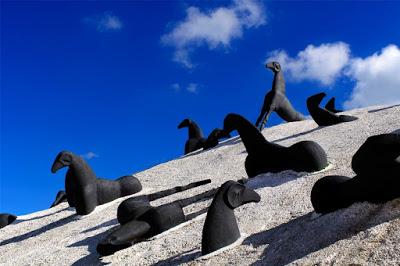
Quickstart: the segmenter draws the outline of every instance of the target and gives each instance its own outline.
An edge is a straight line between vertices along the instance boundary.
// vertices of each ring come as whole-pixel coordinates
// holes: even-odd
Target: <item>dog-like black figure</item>
[[[121,177],[116,180],[108,180],[100,178],[97,178],[94,172],[86,162],[79,156],[67,151],[63,151],[58,154],[51,168],[52,173],[56,173],[60,168],[68,167],[65,180],[65,185],[68,203],[71,207],[75,207],[77,214],[81,215],[85,215],[90,213],[94,210],[96,206],[106,203],[118,198],[139,192],[143,188],[140,182],[135,176],[125,176]]]
[[[17,218],[17,216],[11,214],[5,213],[0,213],[0,229],[14,222]]]
[[[202,254],[205,255],[231,244],[241,237],[234,212],[234,209],[242,205],[252,202],[260,202],[260,196],[254,191],[235,181],[226,181],[220,188],[215,195],[213,200],[209,208],[203,229],[202,238]]]
[[[326,153],[318,143],[311,141],[303,141],[296,143],[289,147],[285,147],[280,145],[268,142],[257,128],[243,117],[237,114],[228,114],[224,121],[224,131],[229,132],[237,130],[247,151],[248,155],[245,162],[246,171],[249,177],[253,177],[262,173],[273,172],[273,173],[285,170],[292,170],[300,172],[312,172],[322,170],[328,165]]]
[[[63,202],[67,201],[67,197],[66,192],[61,190],[57,193],[56,198],[52,204],[51,204],[50,208],[54,207]]]
[[[357,175],[352,178],[341,176],[327,176],[322,178],[315,183],[312,189],[311,196],[311,201],[316,212],[319,213],[328,213],[347,207],[356,202],[368,201],[374,203],[382,203],[400,197],[400,136],[396,134],[384,134],[369,137],[354,155],[352,161],[352,168]]]
[[[325,109],[333,113],[336,113],[343,112],[343,110],[340,110],[336,109],[335,104],[335,97],[332,97],[327,103],[325,106]]]
[[[271,113],[275,111],[282,119],[288,122],[298,121],[305,120],[305,117],[299,112],[295,110],[288,99],[286,95],[285,82],[281,68],[280,64],[277,62],[271,62],[266,64],[266,68],[271,69],[274,73],[274,77],[272,85],[272,89],[266,94],[262,108],[259,116],[255,124],[257,128],[261,131],[265,126]]]
[[[184,154],[187,154],[196,150],[203,148],[206,141],[206,139],[205,139],[202,131],[195,121],[192,120],[187,118],[188,119],[184,119],[178,126],[178,130],[183,128],[188,127],[188,139],[185,144],[185,147]]]
[[[222,129],[216,128],[209,134],[209,135],[205,143],[204,144],[204,150],[209,149],[215,147],[219,144],[219,140],[222,139],[226,138],[230,138],[232,136],[229,134],[225,134],[225,133]]]
[[[357,117],[345,115],[338,115],[332,112],[325,109],[319,107],[320,104],[322,100],[326,95],[326,93],[322,92],[311,96],[307,99],[307,107],[310,114],[315,122],[320,126],[329,126],[337,124],[344,122],[350,122],[358,119]]]
[[[104,239],[97,245],[97,252],[103,256],[110,255],[122,249],[124,249],[144,239],[157,235],[191,219],[183,213],[183,207],[187,206],[201,200],[214,196],[216,189],[214,189],[189,198],[179,200],[156,207],[151,206],[147,201],[131,201],[129,204],[129,220],[125,219],[127,217],[126,214],[122,220],[119,216],[118,221],[124,221],[115,229]]]

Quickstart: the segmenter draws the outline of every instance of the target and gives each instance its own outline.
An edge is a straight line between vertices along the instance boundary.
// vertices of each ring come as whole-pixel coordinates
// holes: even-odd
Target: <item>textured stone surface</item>
[[[348,208],[322,216],[315,215],[310,200],[310,192],[314,183],[321,177],[334,174],[352,176],[351,158],[368,136],[383,133],[389,133],[400,129],[400,107],[387,108],[380,106],[346,112],[360,118],[354,122],[319,128],[312,120],[282,124],[262,131],[266,138],[282,145],[289,145],[302,140],[312,140],[317,142],[326,150],[331,167],[319,173],[298,173],[287,171],[281,173],[260,175],[247,184],[261,195],[261,202],[244,205],[235,210],[241,233],[247,235],[242,244],[207,259],[200,259],[201,236],[205,215],[201,216],[181,227],[107,257],[100,259],[95,250],[97,243],[105,236],[105,232],[117,224],[116,217],[117,206],[125,197],[99,207],[91,214],[81,217],[63,203],[54,208],[19,217],[14,223],[0,230],[0,263],[10,265],[44,264],[59,265],[83,264],[88,265],[100,265],[104,263],[112,263],[116,265],[187,264],[192,265],[202,264],[209,265],[227,264],[242,265],[254,264],[259,265],[344,265],[349,264],[372,265],[400,265],[400,199],[381,205],[362,203],[355,204]],[[188,196],[197,194],[220,185],[227,180],[237,180],[247,176],[244,168],[245,150],[240,139],[235,137],[208,151],[197,151],[184,157],[159,165],[135,175],[141,180],[144,189],[140,194],[194,181],[209,178],[213,180],[211,184],[161,199],[153,203],[157,205]],[[186,213],[195,212],[207,206],[211,201],[205,201],[184,208]]]

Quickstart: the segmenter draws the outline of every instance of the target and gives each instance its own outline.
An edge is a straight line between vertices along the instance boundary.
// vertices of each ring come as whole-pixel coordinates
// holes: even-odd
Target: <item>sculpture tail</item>
[[[197,181],[184,186],[179,186],[169,189],[157,192],[150,194],[147,196],[149,201],[153,201],[157,199],[165,197],[176,193],[179,192],[185,191],[196,187],[201,186],[212,182],[211,181],[210,179],[206,179],[206,180]]]

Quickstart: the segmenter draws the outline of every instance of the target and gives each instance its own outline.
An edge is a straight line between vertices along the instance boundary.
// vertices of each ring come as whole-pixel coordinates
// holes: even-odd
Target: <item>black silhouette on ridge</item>
[[[265,95],[264,102],[259,116],[255,124],[257,128],[261,131],[265,126],[271,113],[275,111],[282,119],[288,122],[298,121],[305,120],[305,117],[299,112],[294,109],[287,97],[285,93],[285,82],[281,68],[280,64],[277,62],[271,62],[266,64],[266,68],[271,69],[274,73],[274,77],[272,85],[272,89]]]
[[[0,213],[0,229],[14,222],[17,218],[18,217],[12,214],[4,213]]]
[[[277,144],[268,142],[257,128],[243,117],[237,114],[228,114],[224,121],[224,130],[228,133],[234,130],[237,130],[247,151],[248,155],[245,162],[246,171],[249,177],[253,177],[262,173],[273,172],[280,172],[284,170],[293,170],[299,172],[312,172],[322,170],[328,165],[326,153],[318,143],[311,141],[302,141],[294,144],[289,147],[285,147]]]
[[[343,112],[343,110],[339,110],[335,108],[335,97],[332,97],[327,103],[325,106],[325,109],[333,113],[336,113]]]
[[[187,118],[188,119],[184,119],[178,126],[178,130],[183,128],[188,127],[188,139],[185,144],[185,147],[184,154],[187,154],[196,150],[203,148],[206,141],[206,139],[205,139],[202,131],[195,121],[192,120]]]
[[[111,201],[118,198],[139,192],[143,188],[140,182],[135,176],[125,176],[121,177],[116,180],[108,180],[96,177],[95,173],[85,161],[83,158],[67,151],[63,151],[58,154],[51,168],[51,172],[55,173],[60,169],[64,167],[68,167],[65,179],[65,187],[69,206],[75,207],[77,214],[84,215],[91,213],[97,206]]]
[[[51,204],[50,208],[54,207],[63,202],[67,201],[67,196],[65,191],[62,190],[57,193],[56,198],[52,204]]]

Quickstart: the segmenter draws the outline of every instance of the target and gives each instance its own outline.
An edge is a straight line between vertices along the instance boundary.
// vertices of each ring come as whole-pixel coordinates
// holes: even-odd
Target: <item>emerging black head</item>
[[[307,98],[307,104],[314,103],[319,104],[326,95],[326,93],[322,92],[311,96]]]
[[[226,190],[223,196],[224,196],[224,201],[227,206],[232,209],[234,209],[238,207],[247,203],[255,202],[259,202],[260,198],[259,194],[255,192],[255,191],[245,187],[244,185],[234,181],[229,181],[222,185],[221,189],[226,188]]]
[[[231,113],[230,113],[225,117],[224,121],[224,125],[223,130],[219,133],[222,135],[230,135],[231,132],[237,129],[237,121],[239,121],[243,119],[243,117],[237,114]]]
[[[187,118],[185,119],[178,125],[178,129],[182,129],[183,128],[188,127],[192,124],[192,120],[191,120]]]
[[[266,64],[266,68],[270,69],[275,73],[277,73],[281,71],[281,67],[279,63],[275,61],[271,62],[270,62]]]
[[[64,167],[72,165],[74,154],[68,151],[63,151],[59,153],[53,163],[51,170],[52,173],[55,173],[60,169]]]

